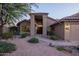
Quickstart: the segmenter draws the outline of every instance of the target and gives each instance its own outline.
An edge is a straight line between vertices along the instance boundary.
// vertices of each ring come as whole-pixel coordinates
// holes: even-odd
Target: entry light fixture
[[[66,24],[65,26],[65,30],[68,31],[70,30],[70,24]]]

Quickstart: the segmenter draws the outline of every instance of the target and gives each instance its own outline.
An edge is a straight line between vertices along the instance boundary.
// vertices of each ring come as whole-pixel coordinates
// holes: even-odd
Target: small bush
[[[13,37],[13,36],[12,32],[5,32],[4,34],[3,32],[2,38],[4,39],[8,39]]]
[[[23,33],[20,33],[20,37],[23,38],[24,38],[29,35],[29,34],[25,32],[21,32]]]
[[[57,50],[61,51],[65,51],[66,49],[62,47],[56,47]]]
[[[58,36],[54,35],[50,36],[50,39],[53,40],[58,40],[59,39]]]
[[[16,50],[16,45],[11,43],[4,42],[0,42],[0,53],[8,53]]]
[[[39,40],[36,38],[30,38],[32,39],[28,40],[28,42],[33,43],[39,43]]]
[[[48,36],[53,35],[55,34],[51,31],[47,31],[47,35],[50,35]]]

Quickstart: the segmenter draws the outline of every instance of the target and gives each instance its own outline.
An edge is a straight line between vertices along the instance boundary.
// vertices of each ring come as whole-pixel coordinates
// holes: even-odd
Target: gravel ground
[[[26,41],[30,38],[21,39],[15,38],[17,39],[10,40],[8,41],[13,43],[16,44],[17,50],[12,52],[13,53],[8,53],[4,55],[7,56],[70,56],[73,55],[69,53],[56,50],[57,49],[53,47],[49,47],[47,43],[42,41],[40,41],[40,42],[36,44],[29,43]]]

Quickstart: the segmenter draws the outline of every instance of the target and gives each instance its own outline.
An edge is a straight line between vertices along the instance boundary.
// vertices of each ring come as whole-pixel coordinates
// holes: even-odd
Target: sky
[[[38,7],[40,8],[32,7],[34,11],[32,12],[45,12],[49,14],[48,16],[51,17],[55,19],[60,19],[67,16],[74,14],[78,12],[79,12],[79,3],[41,3],[36,5],[40,6]]]

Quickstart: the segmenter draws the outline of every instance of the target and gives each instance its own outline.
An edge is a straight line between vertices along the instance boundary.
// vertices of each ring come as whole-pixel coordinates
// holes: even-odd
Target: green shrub
[[[16,50],[16,45],[11,43],[4,42],[0,42],[0,53],[6,53],[11,52]]]
[[[32,39],[28,40],[28,42],[33,43],[39,43],[39,40],[36,38],[30,38]]]
[[[50,39],[53,40],[58,40],[60,38],[58,36],[54,35],[50,36]]]
[[[21,38],[24,38],[29,35],[27,32],[21,32],[20,35]]]
[[[66,49],[62,47],[56,47],[57,50],[61,51],[65,51]]]
[[[2,38],[4,39],[8,39],[13,37],[13,36],[12,32],[5,32],[4,34],[3,32]]]
[[[54,32],[50,31],[47,31],[47,35],[50,36],[50,35],[54,35]]]

